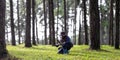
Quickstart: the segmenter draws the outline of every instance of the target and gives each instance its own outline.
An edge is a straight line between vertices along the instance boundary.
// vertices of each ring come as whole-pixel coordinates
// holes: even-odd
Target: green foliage
[[[109,26],[109,22],[110,12],[109,13],[110,7],[110,3],[109,5],[110,1],[110,0],[106,1],[105,0],[105,4],[100,4],[100,8],[101,18],[101,24],[103,27],[107,26],[108,27]]]
[[[26,48],[22,46],[24,45],[21,45],[17,46],[7,46],[7,48],[9,52],[12,56],[16,56],[17,58],[21,58],[23,60],[120,60],[120,51],[118,50],[116,50],[112,47],[108,46],[104,46],[100,47],[103,49],[99,51],[93,50],[89,50],[88,48],[90,47],[83,45],[79,46],[75,46],[71,49],[70,54],[66,54],[62,55],[63,54],[57,54],[57,48],[52,46],[47,45],[45,46],[46,45],[34,46],[30,48]]]
[[[108,27],[109,25],[109,21],[107,20],[103,20],[102,22],[101,20],[101,24],[104,28],[105,26]]]
[[[63,3],[64,2],[59,0],[59,11],[58,11],[58,6],[57,6],[57,3],[55,4],[56,7],[53,8],[57,8],[57,9],[54,9],[54,14],[56,16],[57,15],[57,11],[59,12],[59,15],[64,16],[64,3]],[[56,1],[57,2],[57,1]],[[55,3],[55,2],[54,3]]]

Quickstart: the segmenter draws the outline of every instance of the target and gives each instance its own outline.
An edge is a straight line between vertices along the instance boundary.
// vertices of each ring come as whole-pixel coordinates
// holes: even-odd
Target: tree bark
[[[17,13],[18,25],[18,43],[21,44],[21,40],[20,35],[21,31],[20,33],[20,24],[18,23],[20,23],[19,10],[19,0],[17,0]]]
[[[66,21],[67,23],[66,19],[67,21],[66,14],[66,0],[64,0],[64,30],[67,34],[67,24]]]
[[[75,3],[75,15],[74,13],[75,17],[73,21],[74,23],[73,31],[74,37],[74,44],[76,44],[76,20],[77,8],[76,10],[77,6],[77,1],[76,0],[74,1]]]
[[[49,16],[50,24],[51,32],[50,30],[51,34],[50,32],[51,36],[51,40],[53,47],[55,44],[55,32],[54,23],[55,25],[54,20],[54,5],[53,0],[49,0]]]
[[[120,18],[119,15],[120,17],[120,0],[116,0],[116,14],[115,19],[116,17],[115,22],[116,22],[116,26],[115,39],[115,49],[119,49],[119,24],[120,20],[119,22]]]
[[[25,36],[26,34],[25,39],[25,47],[32,47],[31,40],[31,0],[26,0],[26,29]]]
[[[38,29],[37,25],[39,25],[37,23],[38,21],[36,16],[36,38],[38,45],[40,43],[38,37]]]
[[[45,38],[45,45],[47,45],[47,13],[46,4],[46,0],[43,0],[43,4],[44,12],[44,20],[45,28],[44,26],[45,30],[44,32]]]
[[[79,45],[83,44],[81,42],[81,18],[79,18],[79,32],[78,41],[78,45]],[[80,16],[78,17],[81,17],[81,10],[80,12]]]
[[[100,19],[98,7],[98,0],[90,0],[90,38],[91,42],[90,45],[90,49],[96,50],[100,49]]]
[[[85,45],[88,45],[88,27],[87,23],[86,14],[87,13],[86,10],[86,0],[82,0],[83,4],[83,8],[84,16],[84,23],[85,35]]]
[[[13,12],[13,1],[12,0],[8,0],[10,1],[10,11],[11,23],[11,31],[12,41],[12,45],[14,45],[15,47],[16,43],[15,37],[14,24],[14,20],[13,15],[14,17]]]
[[[8,52],[7,52],[5,40],[5,12],[6,8],[5,10],[6,6],[6,1],[4,0],[0,0],[0,59],[6,57],[7,57]]]
[[[48,0],[48,4],[49,12],[49,42],[50,46],[52,43],[52,39],[51,26],[51,20],[50,11],[51,13],[50,8],[50,0]]]
[[[59,26],[58,28],[59,20],[59,0],[57,2],[57,9],[58,7],[57,12],[57,32],[56,30],[57,36],[56,35],[57,39],[58,41],[58,32]]]
[[[113,2],[115,1],[111,0],[110,1],[110,18],[109,27],[110,25],[109,30],[109,45],[113,45],[112,46],[114,45],[113,34]]]
[[[35,1],[36,0],[32,0],[32,44],[34,45],[38,45],[36,44],[35,35],[35,13],[36,15],[35,8],[35,4],[36,6]]]

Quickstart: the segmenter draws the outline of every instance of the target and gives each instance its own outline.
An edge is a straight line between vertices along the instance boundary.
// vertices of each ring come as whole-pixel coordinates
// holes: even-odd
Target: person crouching
[[[61,39],[60,42],[61,46],[58,50],[58,54],[69,54],[69,50],[73,47],[73,45],[70,38],[68,37],[70,36],[66,36],[68,35],[64,32],[61,32],[60,37],[61,35]]]

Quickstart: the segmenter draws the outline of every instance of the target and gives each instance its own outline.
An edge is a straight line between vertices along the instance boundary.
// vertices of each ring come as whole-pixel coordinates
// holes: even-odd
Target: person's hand
[[[54,45],[57,47],[60,45],[58,44]]]

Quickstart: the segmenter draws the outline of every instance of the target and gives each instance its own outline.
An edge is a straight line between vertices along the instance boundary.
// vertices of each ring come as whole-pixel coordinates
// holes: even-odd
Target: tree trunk
[[[5,40],[5,12],[6,8],[5,10],[6,6],[6,1],[4,0],[0,0],[0,60],[1,60],[1,58],[7,57],[8,52],[7,52]]]
[[[6,24],[6,32],[8,32],[4,35],[6,35],[6,41],[7,43],[5,44],[11,44],[9,43],[9,39],[8,36],[9,38],[8,26]]]
[[[37,25],[39,25],[37,23],[38,21],[36,16],[36,40],[38,44],[40,43],[38,37],[38,29]]]
[[[20,35],[21,31],[20,33],[20,26],[19,22],[20,24],[19,12],[19,0],[17,0],[17,13],[18,25],[18,43],[21,44],[21,40]]]
[[[57,36],[56,35],[57,39],[58,41],[58,31],[59,27],[58,29],[59,19],[59,0],[57,2],[57,9],[58,7],[57,12],[57,32],[56,30]]]
[[[73,30],[74,38],[74,44],[76,44],[76,20],[77,8],[76,10],[77,6],[77,1],[76,0],[74,1],[75,3],[75,19],[73,20],[74,24]]]
[[[50,35],[51,33],[51,39],[52,41],[51,40],[53,47],[55,44],[55,34],[54,23],[55,25],[54,20],[54,5],[53,0],[49,0],[49,17],[50,23],[51,31]]]
[[[52,43],[52,39],[51,26],[51,17],[50,13],[51,15],[50,11],[51,13],[50,8],[50,0],[48,0],[48,4],[49,12],[49,42],[50,46]]]
[[[108,23],[110,23],[109,27],[110,25],[109,30],[109,45],[113,45],[112,46],[114,45],[113,34],[113,2],[115,1],[111,0],[110,1],[110,22]]]
[[[90,0],[90,38],[91,42],[90,49],[96,50],[100,49],[100,20],[98,6],[98,0]]]
[[[86,17],[86,0],[82,0],[83,4],[83,8],[84,16],[84,23],[85,35],[85,45],[88,45],[88,29]]]
[[[120,20],[119,22],[120,18],[119,15],[120,17],[120,12],[119,14],[120,10],[120,0],[116,0],[116,14],[115,19],[116,17],[115,22],[116,22],[116,26],[115,39],[115,49],[119,49],[119,24]]]
[[[78,45],[79,45],[83,44],[81,42],[81,18],[79,18],[79,32],[78,41]],[[81,17],[81,10],[80,12],[80,16],[78,17]]]
[[[104,33],[102,32],[104,32],[104,28],[102,24],[103,19],[104,21],[102,11],[104,9],[100,8],[100,14],[101,12],[100,17],[101,15],[100,22],[100,43],[103,44],[104,44],[104,40],[103,37]],[[100,0],[100,7],[102,6],[102,0]]]
[[[25,39],[25,47],[32,47],[31,40],[31,0],[26,0],[26,29],[25,36],[26,34]]]
[[[11,23],[11,31],[12,41],[12,45],[14,45],[15,47],[16,43],[15,37],[14,24],[14,20],[13,15],[14,17],[13,12],[13,1],[12,0],[8,0],[10,1],[10,11]]]
[[[47,45],[47,13],[46,4],[46,0],[43,0],[43,4],[44,12],[44,19],[45,29],[44,33],[45,37],[45,45]]]
[[[67,30],[67,24],[66,21],[67,23],[66,19],[67,21],[66,16],[66,0],[64,0],[64,30],[67,34],[68,33]]]
[[[32,0],[32,44],[34,45],[38,45],[36,44],[35,35],[35,13],[36,15],[35,8],[35,0]]]
[[[69,2],[71,1],[66,0],[66,33],[68,36],[69,28],[68,24],[70,23],[68,23],[69,21],[69,11],[70,7]]]
[[[54,16],[54,5],[53,0],[51,0],[51,13],[52,11],[51,16],[52,26],[51,24],[52,28],[51,32],[52,30],[52,44],[54,47],[55,43],[55,29],[54,25],[55,27]]]

